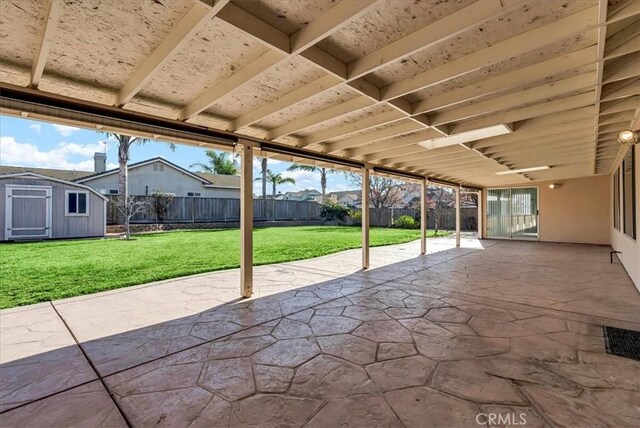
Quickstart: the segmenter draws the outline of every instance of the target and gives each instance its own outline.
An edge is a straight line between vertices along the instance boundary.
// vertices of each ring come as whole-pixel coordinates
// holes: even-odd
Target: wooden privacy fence
[[[146,204],[146,208],[132,218],[131,223],[192,223],[215,222],[238,222],[240,215],[240,200],[231,198],[184,197],[160,198],[152,196],[134,196],[135,200]],[[254,219],[259,220],[319,220],[322,207],[320,203],[309,201],[266,200],[254,199]],[[416,218],[419,214],[419,210],[408,208],[370,208],[370,226],[391,227],[400,216],[406,215]],[[477,222],[477,208],[461,208],[462,230],[475,230]],[[438,226],[440,230],[455,230],[455,209],[448,208],[441,211]],[[109,196],[109,201],[107,205],[107,224],[122,224],[122,218],[118,222],[117,196]],[[428,215],[428,229],[435,229],[435,219],[433,215]]]
[[[132,223],[222,222],[238,222],[240,217],[240,199],[228,198],[185,197],[159,198],[152,196],[134,196],[135,200],[146,204],[146,208],[131,219]],[[304,220],[319,219],[321,207],[317,202],[311,202],[254,199],[254,217],[258,220]],[[117,196],[109,196],[109,201],[107,207],[107,224],[117,224],[122,223],[122,218],[118,221],[119,214],[117,206]]]

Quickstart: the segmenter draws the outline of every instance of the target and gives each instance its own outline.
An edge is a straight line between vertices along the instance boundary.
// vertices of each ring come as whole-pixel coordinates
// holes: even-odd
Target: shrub
[[[395,227],[396,227],[404,229],[415,229],[419,227],[419,225],[417,221],[412,217],[408,215],[401,215],[395,222]]]
[[[348,214],[351,219],[353,223],[353,225],[361,225],[362,221],[362,213],[360,210],[354,209],[350,209]]]
[[[349,213],[349,209],[339,203],[328,200],[323,203],[320,215],[325,221],[344,221]]]

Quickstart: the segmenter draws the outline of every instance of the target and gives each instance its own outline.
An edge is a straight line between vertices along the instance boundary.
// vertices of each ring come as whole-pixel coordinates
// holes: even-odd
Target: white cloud
[[[41,124],[34,123],[29,126],[29,128],[34,130],[39,134],[41,131]]]
[[[67,137],[71,135],[75,132],[81,129],[76,127],[65,125],[54,124],[52,125],[58,133],[62,136]]]
[[[18,143],[13,136],[2,136],[0,139],[0,158],[3,165],[30,166],[35,167],[65,169],[71,169],[87,171],[93,171],[94,165],[93,156],[95,152],[104,150],[104,145],[99,142],[91,144],[81,144],[62,142],[55,148],[48,151],[42,151],[35,145],[27,143]],[[71,161],[70,156],[86,158],[78,161]],[[114,168],[116,164],[110,163],[107,168]]]
[[[287,187],[291,186],[297,189],[313,189],[320,190],[320,173],[300,170],[294,171],[283,171],[283,176],[293,178],[296,182],[295,186],[287,185]]]

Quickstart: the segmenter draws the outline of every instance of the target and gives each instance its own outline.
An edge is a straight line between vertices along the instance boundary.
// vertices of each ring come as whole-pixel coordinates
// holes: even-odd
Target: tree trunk
[[[118,179],[118,186],[119,202],[124,218],[126,230],[125,238],[129,240],[130,234],[129,222],[130,222],[128,198],[129,197],[128,190],[128,172],[129,150],[129,141],[124,140],[130,137],[127,136],[121,136],[118,149],[119,174]]]
[[[262,187],[263,205],[264,213],[267,221],[269,218],[266,199],[267,189],[267,164],[268,160],[267,158],[263,158],[261,159],[262,181]]]
[[[324,202],[326,197],[326,193],[327,175],[326,170],[327,169],[323,168],[321,170],[321,183],[322,197],[322,201]]]

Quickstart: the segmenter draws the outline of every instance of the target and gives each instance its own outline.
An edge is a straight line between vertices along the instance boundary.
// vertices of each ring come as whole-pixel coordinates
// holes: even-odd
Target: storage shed
[[[0,226],[0,241],[35,239],[95,237],[104,236],[106,232],[106,209],[107,199],[92,188],[79,184],[49,177],[30,172],[0,176]]]

